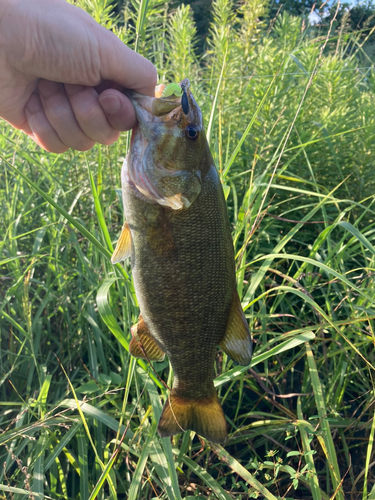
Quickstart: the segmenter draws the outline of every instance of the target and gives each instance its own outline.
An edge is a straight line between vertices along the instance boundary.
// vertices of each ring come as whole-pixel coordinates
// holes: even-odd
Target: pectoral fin
[[[150,361],[164,361],[165,354],[161,348],[157,343],[153,337],[147,326],[144,322],[142,317],[140,317],[139,322],[131,328],[132,338],[129,347],[129,351],[132,356],[139,358],[147,359]]]
[[[243,311],[237,291],[235,291],[229,316],[226,332],[224,337],[220,344],[220,346],[225,353],[232,359],[238,363],[245,366],[251,363],[252,351],[252,344],[251,335],[248,324]]]
[[[125,222],[122,228],[122,231],[119,238],[114,252],[111,259],[112,264],[115,264],[126,259],[126,258],[130,257],[131,253],[131,235],[129,227],[127,223]]]

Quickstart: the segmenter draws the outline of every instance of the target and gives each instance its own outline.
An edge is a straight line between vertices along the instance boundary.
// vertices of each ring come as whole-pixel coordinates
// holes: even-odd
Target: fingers
[[[122,93],[114,89],[109,89],[102,92],[99,96],[99,102],[105,113],[108,121],[115,130],[126,131],[134,128],[137,122],[134,107],[128,98]]]
[[[7,16],[6,22],[1,18],[1,42],[5,48],[5,57],[0,72],[0,115],[15,127],[20,128],[30,135],[36,142],[49,151],[61,152],[70,147],[84,151],[95,143],[110,144],[118,138],[120,130],[128,130],[136,124],[135,113],[129,100],[121,92],[122,87],[133,89],[143,94],[153,96],[156,82],[156,70],[152,63],[130,49],[112,32],[99,25],[84,11],[62,0],[40,0],[31,2],[10,1],[12,8],[6,8]],[[111,87],[96,89],[92,87],[106,85],[108,81]],[[115,81],[118,88],[112,88]]]
[[[86,135],[96,142],[107,145],[112,144],[119,136],[119,132],[111,126],[102,108],[99,103],[98,94],[94,88],[78,85],[70,85],[66,84],[65,89],[75,116],[80,127]]]
[[[63,85],[58,83],[45,80],[41,80],[38,87],[41,100],[47,118],[50,124],[57,134],[63,144],[71,148],[81,151],[86,151],[94,146],[95,140],[88,134],[83,131],[78,123],[68,98],[65,92]]]
[[[25,106],[25,112],[28,124],[28,126],[23,129],[27,132],[27,128],[29,128],[33,135],[31,137],[44,149],[50,152],[59,153],[65,152],[69,147],[63,143],[51,125],[46,116],[40,99],[38,95],[32,94]]]
[[[71,148],[81,151],[85,151],[93,147],[96,142],[107,145],[111,144],[118,139],[120,130],[129,130],[136,125],[135,111],[129,99],[117,89],[107,88],[99,95],[95,88],[76,85],[64,85],[46,80],[40,80],[37,92],[31,95],[25,107],[27,121],[22,128],[29,136],[43,148],[50,152],[61,153]]]

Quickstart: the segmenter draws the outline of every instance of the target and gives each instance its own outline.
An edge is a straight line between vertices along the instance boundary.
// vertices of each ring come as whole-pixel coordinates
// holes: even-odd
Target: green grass
[[[168,360],[151,366],[128,355],[130,328],[139,315],[129,264],[112,266],[109,259],[123,222],[120,188],[120,169],[129,141],[126,133],[112,147],[97,146],[86,154],[69,151],[63,155],[47,154],[17,131],[0,122],[0,202],[1,214],[0,269],[0,464],[0,498],[19,500],[29,498],[78,499],[252,499],[375,499],[374,484],[375,204],[375,179],[373,167],[375,74],[365,53],[358,36],[333,23],[331,33],[302,25],[302,20],[281,14],[268,31],[265,3],[246,0],[237,13],[229,0],[216,0],[213,4],[213,22],[203,57],[194,53],[196,29],[188,6],[169,14],[161,1],[125,3],[125,19],[112,17],[110,1],[82,0],[77,3],[88,10],[96,19],[157,64],[161,81],[177,81],[188,75],[209,129],[210,144],[226,194],[236,256],[238,290],[256,343],[251,367],[236,366],[222,351],[217,353],[215,384],[228,421],[229,438],[224,447],[213,445],[188,432],[169,439],[159,439],[155,428],[167,393],[162,380],[171,385],[172,373]],[[317,75],[308,83],[317,63]]]

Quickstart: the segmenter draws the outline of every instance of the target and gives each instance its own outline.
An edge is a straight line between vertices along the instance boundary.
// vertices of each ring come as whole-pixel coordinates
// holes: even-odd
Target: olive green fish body
[[[170,358],[174,373],[174,393],[186,397],[202,398],[211,396],[213,392],[213,366],[217,346],[224,337],[234,290],[234,255],[224,197],[215,167],[212,165],[202,180],[202,191],[189,209],[176,211],[145,200],[134,194],[129,185],[124,194],[126,219],[131,231],[133,244],[132,259],[132,271],[142,317],[157,341]]]
[[[133,356],[159,361],[167,354],[172,364],[174,376],[173,386],[159,422],[158,431],[161,436],[170,436],[189,428],[214,442],[224,442],[227,435],[225,417],[213,385],[214,367],[217,345],[240,364],[249,364],[252,353],[251,335],[240,302],[236,288],[234,254],[229,222],[222,187],[206,139],[200,110],[190,91],[188,79],[181,82],[182,97],[151,98],[134,93],[129,93],[136,110],[138,125],[133,131],[129,155],[122,169],[122,189],[126,222],[112,257],[113,264],[131,256],[132,273],[141,314],[139,322],[132,329],[132,338],[129,349]]]

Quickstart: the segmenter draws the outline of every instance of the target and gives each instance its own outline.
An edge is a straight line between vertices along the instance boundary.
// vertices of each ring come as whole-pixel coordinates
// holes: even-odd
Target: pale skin
[[[62,153],[71,148],[84,152],[98,143],[108,145],[117,140],[121,131],[129,130],[137,124],[134,109],[129,99],[121,92],[122,88],[132,89],[142,94],[153,96],[157,78],[155,67],[147,60],[124,45],[114,34],[98,24],[84,11],[62,0],[0,0],[0,117],[15,128],[23,130],[40,146],[49,152]]]

